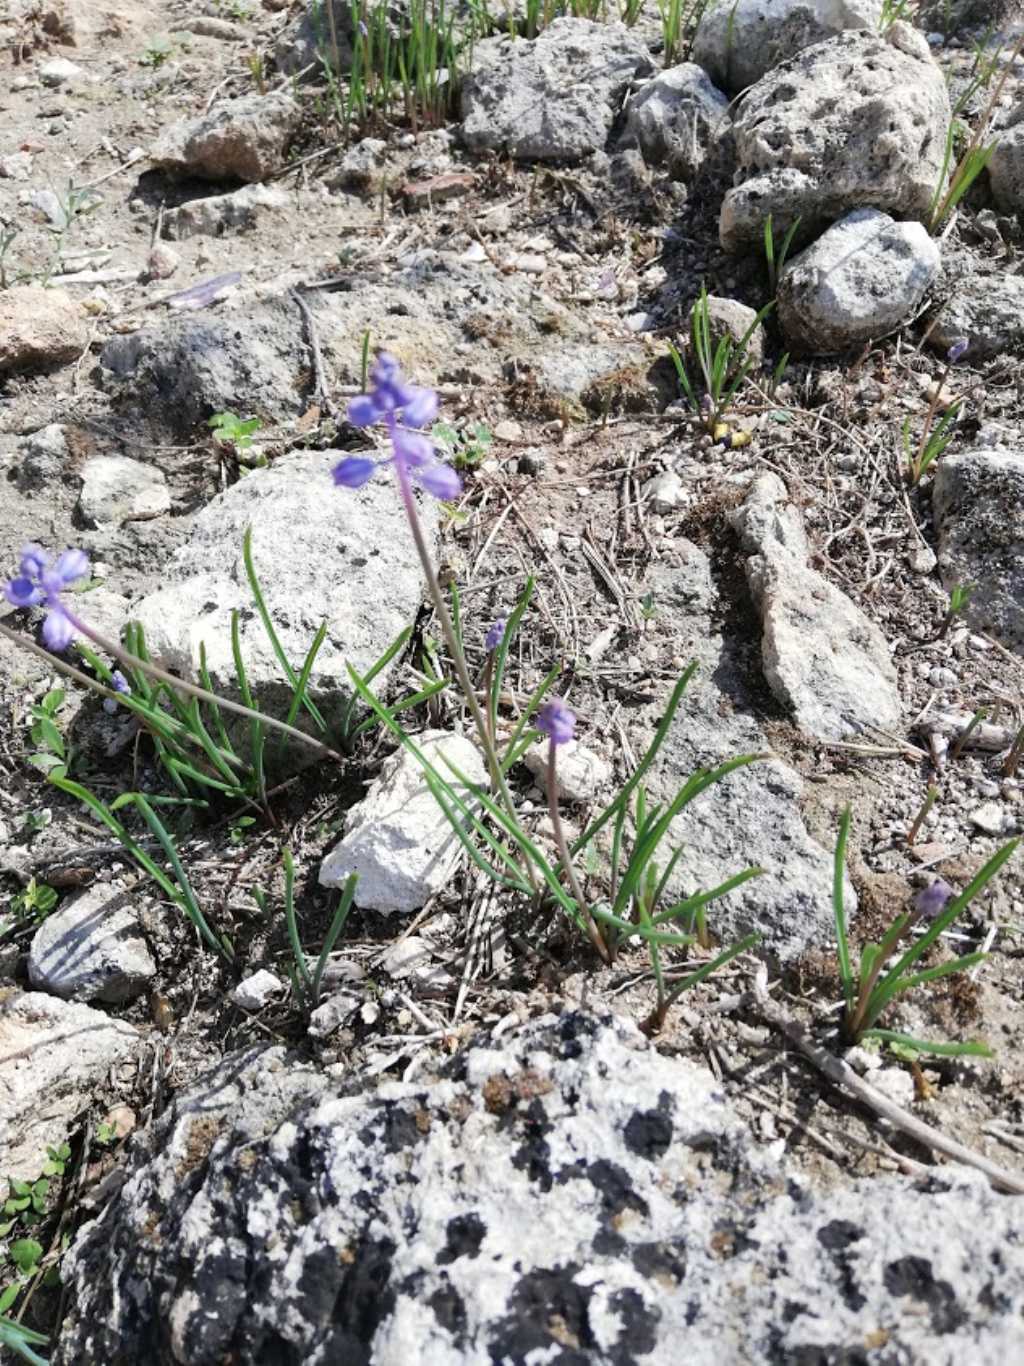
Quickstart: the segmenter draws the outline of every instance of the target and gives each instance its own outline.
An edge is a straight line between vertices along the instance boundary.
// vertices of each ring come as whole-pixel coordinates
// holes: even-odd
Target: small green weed
[[[491,433],[485,425],[477,423],[462,432],[445,423],[436,423],[431,430],[432,437],[443,449],[444,455],[459,469],[468,469],[479,465],[486,457],[493,440]]]
[[[28,756],[28,762],[45,775],[65,776],[70,766],[70,754],[63,735],[57,725],[56,718],[65,700],[65,691],[59,688],[50,690],[38,704],[34,704],[30,710],[32,721],[30,737],[37,749]]]
[[[165,64],[173,54],[174,46],[169,36],[165,34],[159,34],[149,39],[145,48],[138,60],[140,65],[156,70]]]

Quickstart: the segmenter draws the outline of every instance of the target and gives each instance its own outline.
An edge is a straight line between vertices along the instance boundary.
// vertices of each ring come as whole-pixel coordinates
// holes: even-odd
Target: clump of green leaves
[[[950,896],[944,907],[933,915],[927,914],[924,898],[917,898],[914,909],[896,919],[878,944],[864,944],[857,973],[852,966],[844,901],[845,854],[852,816],[848,807],[841,818],[834,863],[833,906],[837,933],[839,974],[845,1002],[841,1030],[846,1043],[853,1045],[870,1038],[920,1053],[944,1056],[991,1056],[991,1050],[982,1042],[950,1043],[927,1041],[876,1026],[879,1019],[896,998],[917,987],[972,968],[988,956],[978,951],[930,968],[917,969],[916,965],[928,950],[987,885],[1012,855],[1020,840],[1011,840],[992,856],[959,896]],[[922,921],[928,922],[923,932],[900,951],[911,930]]]
[[[146,46],[139,58],[139,64],[155,70],[160,68],[171,56],[173,52],[173,44],[169,36],[165,34],[158,34],[147,40]]]
[[[253,435],[260,430],[262,423],[259,417],[255,416],[245,419],[230,411],[224,411],[215,414],[207,421],[217,445],[230,452],[241,465],[252,467],[264,467],[268,463],[264,454],[254,457],[251,453],[253,442]]]
[[[936,425],[927,424],[915,451],[912,447],[910,432],[911,419],[909,415],[904,421],[901,434],[904,453],[907,465],[907,477],[911,485],[917,485],[931,466],[947,448],[954,435],[953,425],[960,411],[960,403],[957,399],[948,409]]]
[[[36,877],[31,877],[25,887],[11,899],[10,907],[14,920],[0,923],[0,938],[14,924],[39,923],[54,909],[58,900],[58,892],[46,883],[37,882]]]
[[[40,702],[30,708],[31,721],[30,736],[36,750],[28,756],[28,762],[43,773],[58,776],[66,776],[70,763],[70,755],[64,738],[57,724],[57,716],[66,699],[64,689],[49,690]]]
[[[459,470],[472,468],[480,464],[486,457],[493,439],[489,429],[484,424],[476,423],[464,430],[459,430],[446,423],[436,423],[432,428],[431,435],[441,448],[445,457]]]
[[[754,365],[754,357],[748,353],[753,334],[774,306],[774,300],[760,310],[738,341],[726,331],[715,345],[713,341],[711,311],[706,287],[702,286],[700,294],[692,309],[689,351],[699,370],[704,392],[703,400],[698,399],[696,383],[691,378],[681,352],[670,342],[669,352],[685,396],[695,412],[701,414],[708,431],[712,434]]]

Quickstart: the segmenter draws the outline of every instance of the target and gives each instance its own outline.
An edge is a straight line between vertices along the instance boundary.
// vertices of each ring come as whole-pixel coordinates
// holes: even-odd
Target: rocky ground
[[[445,583],[458,586],[470,667],[483,668],[485,631],[537,579],[504,685],[510,722],[551,668],[579,720],[577,746],[563,755],[563,819],[579,832],[643,756],[682,669],[698,666],[649,780],[653,797],[670,798],[694,769],[758,753],[672,823],[684,895],[757,864],[764,872],[712,908],[719,944],[757,930],[760,946],[686,994],[653,1041],[639,1031],[654,1002],[649,960],[633,949],[606,968],[556,915],[521,904],[458,862],[449,832],[384,733],[370,732],[339,763],[279,763],[269,821],[241,807],[165,810],[198,902],[235,951],[226,966],[86,809],[40,774],[38,709],[48,694],[73,777],[108,803],[127,790],[167,795],[167,778],[131,717],[0,635],[0,1180],[51,1184],[0,1220],[0,1284],[22,1285],[10,1313],[49,1339],[54,1362],[673,1362],[997,1362],[1021,1354],[1024,1276],[1015,1199],[1024,1189],[1020,984],[1024,865],[1012,860],[927,960],[987,949],[983,964],[915,991],[884,1023],[922,1038],[989,1041],[993,1058],[921,1058],[855,1048],[830,1079],[820,1055],[840,1059],[832,858],[841,812],[852,807],[847,894],[854,946],[877,939],[935,876],[959,890],[1024,823],[1011,747],[1024,719],[1024,99],[1020,8],[973,3],[883,15],[875,1],[749,0],[712,9],[667,52],[658,13],[580,15],[455,11],[459,53],[436,100],[357,118],[346,110],[361,34],[345,4],[317,29],[301,3],[11,0],[0,16],[0,576],[13,576],[24,543],[85,548],[92,575],[75,608],[109,636],[139,620],[160,663],[194,678],[202,640],[213,686],[237,697],[230,616],[259,704],[282,717],[291,697],[254,608],[241,553],[247,529],[270,615],[293,662],[327,621],[309,692],[332,718],[348,705],[347,662],[365,671],[405,626],[414,635],[377,683],[393,699],[449,667],[389,476],[352,493],[332,487],[331,466],[368,442],[345,418],[370,341],[436,390],[466,485],[458,503],[420,508]],[[688,406],[669,349],[677,346],[696,380],[689,316],[705,286],[713,335],[750,336],[751,369],[717,423]],[[290,989],[282,853],[293,852],[301,944],[316,956],[351,868],[363,888],[310,1017]],[[977,128],[996,150],[957,211],[931,223],[952,118],[956,160]],[[476,763],[453,689],[409,714],[429,743]],[[945,452],[915,485],[903,452],[957,403]],[[511,775],[530,832],[551,843],[533,755]],[[220,411],[258,419],[249,444],[216,439],[208,419]],[[769,214],[777,243],[800,220],[776,280],[763,250]],[[965,1161],[900,1125],[900,1113],[966,1147]],[[3,605],[0,623],[34,642],[40,616]],[[912,842],[907,837],[931,786],[938,794]]]

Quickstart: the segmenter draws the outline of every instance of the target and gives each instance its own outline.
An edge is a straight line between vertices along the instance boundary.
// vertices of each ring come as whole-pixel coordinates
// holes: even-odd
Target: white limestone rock
[[[353,872],[360,874],[354,902],[381,912],[407,914],[418,909],[447,883],[462,854],[462,846],[424,780],[422,771],[415,759],[402,748],[388,760],[363,799],[348,812],[346,835],[322,863],[318,881],[326,887],[341,887]],[[457,782],[441,756],[447,756],[473,783],[489,785],[482,755],[468,739],[444,732],[429,732],[416,738],[417,745],[432,764],[453,784]]]

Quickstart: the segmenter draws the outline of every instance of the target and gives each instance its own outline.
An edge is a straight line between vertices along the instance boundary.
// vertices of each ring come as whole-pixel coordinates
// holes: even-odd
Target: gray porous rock
[[[649,73],[653,66],[646,48],[623,23],[594,23],[588,20],[563,17],[554,20],[532,41],[502,37],[481,41],[474,50],[474,68],[462,81],[462,138],[472,151],[500,150],[518,159],[577,161],[604,147],[628,85],[636,75]]]
[[[712,82],[704,70],[693,63],[683,63],[657,74],[630,98],[626,106],[626,137],[635,139],[648,165],[667,164],[673,178],[684,180],[692,178],[703,163],[708,148],[728,119],[728,98]]]
[[[924,218],[942,169],[944,145],[950,118],[950,104],[944,77],[929,55],[913,56],[875,33],[847,32],[805,49],[763,77],[744,97],[733,120],[737,163],[733,187],[724,194],[718,228],[722,246],[735,253],[762,241],[765,221],[771,213],[777,240],[799,215],[802,241],[853,209],[875,207],[901,218]]]
[[[34,987],[65,999],[121,1003],[141,994],[157,972],[131,898],[120,883],[99,882],[63,902],[59,908],[46,917],[33,936],[28,958],[28,976]]]
[[[162,515],[170,510],[170,494],[165,474],[156,467],[124,456],[114,455],[99,455],[89,459],[81,469],[82,485],[79,498],[79,510],[87,526],[92,527],[149,519]]]
[[[336,489],[330,474],[342,451],[297,452],[254,472],[213,499],[194,519],[188,540],[173,555],[162,573],[163,586],[139,601],[131,616],[143,625],[151,655],[194,680],[198,676],[201,643],[215,692],[239,697],[232,651],[231,611],[240,612],[239,639],[247,677],[259,707],[277,715],[291,703],[292,691],[257,613],[243,563],[243,536],[250,529],[254,564],[271,620],[293,669],[299,670],[322,621],[327,620],[328,631],[308,678],[308,695],[337,701],[351,694],[347,663],[365,674],[415,615],[422,593],[422,574],[389,470],[385,469],[360,490]],[[429,545],[436,537],[437,513],[434,499],[424,499],[419,513]]]
[[[213,180],[260,181],[284,168],[286,152],[299,127],[302,116],[300,104],[285,92],[274,92],[264,95],[252,94],[216,104],[212,110],[193,119],[176,123],[167,128],[151,149],[150,160],[153,167]]]
[[[707,71],[716,84],[732,96],[752,85],[772,69],[805,48],[851,28],[877,32],[882,9],[881,0],[738,0],[706,7],[693,43],[692,60]]]
[[[87,1005],[64,1001],[41,992],[7,994],[0,1002],[0,1151],[4,1178],[31,1180],[38,1176],[48,1147],[62,1143],[120,1064],[133,1064],[144,1047],[143,1036],[131,1025],[111,1018]]]
[[[162,225],[162,235],[169,240],[182,240],[197,236],[223,236],[232,232],[252,231],[264,212],[285,209],[293,202],[287,192],[277,187],[253,184],[229,194],[194,199],[165,212]]]
[[[869,724],[890,730],[898,728],[902,712],[897,675],[885,637],[847,596],[807,564],[808,549],[799,511],[790,501],[783,481],[772,472],[756,478],[743,505],[730,517],[747,555],[745,574],[762,621],[762,668],[774,695],[790,710],[799,729],[815,739],[841,739]]]
[[[945,588],[968,584],[974,585],[962,617],[972,629],[987,631],[1011,648],[1024,654],[1024,451],[995,447],[943,456],[934,466],[933,511],[938,534],[939,569]]]
[[[19,490],[26,493],[44,490],[61,479],[68,468],[70,458],[65,425],[58,423],[52,423],[26,436],[19,445],[19,460],[16,477]]]
[[[755,1143],[704,1067],[658,1054],[631,1021],[575,1010],[539,1017],[496,1038],[480,1033],[461,1052],[411,1081],[330,1082],[276,1048],[235,1055],[183,1093],[135,1146],[125,1183],[96,1220],[82,1229],[61,1268],[71,1307],[52,1356],[53,1366],[138,1365],[339,1366],[343,1364],[459,1366],[552,1362],[565,1366],[866,1361],[864,1341],[884,1332],[886,1361],[946,1365],[1014,1360],[1019,1343],[1024,1277],[1016,1204],[973,1175],[947,1167],[918,1182],[892,1177],[819,1192]]]
[[[940,266],[938,247],[920,222],[898,222],[876,209],[856,209],[830,228],[812,245],[784,265],[778,291],[778,320],[791,347],[819,354],[835,354],[857,344],[886,335],[915,313]]]
[[[929,331],[929,340],[932,346],[944,352],[962,337],[969,345],[963,361],[970,363],[988,359],[1007,351],[1017,353],[1024,351],[1024,276],[1007,272],[988,274],[977,273],[960,283],[941,307],[935,324]]]
[[[244,310],[207,311],[170,319],[146,330],[110,338],[100,354],[101,378],[107,389],[124,391],[126,399],[159,424],[155,429],[189,440],[214,412],[228,410],[273,421],[298,416],[305,407],[305,396],[298,387],[296,376],[310,365],[299,311],[290,299],[273,298]],[[310,304],[319,317],[315,298]]]
[[[994,139],[995,146],[987,166],[987,172],[993,198],[997,206],[1006,213],[1024,213],[1024,100],[1021,100],[1001,124]]]

